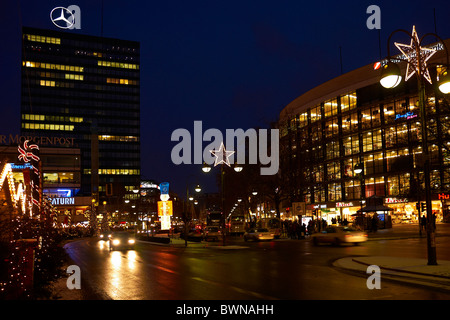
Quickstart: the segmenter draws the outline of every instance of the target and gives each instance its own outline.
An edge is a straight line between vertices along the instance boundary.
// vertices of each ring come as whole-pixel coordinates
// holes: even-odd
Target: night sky
[[[230,129],[260,127],[267,128],[271,122],[276,121],[281,109],[297,97],[316,86],[339,75],[341,71],[339,46],[342,48],[342,68],[344,73],[380,60],[379,31],[366,28],[367,6],[374,4],[381,8],[381,55],[386,56],[387,38],[391,32],[399,28],[411,31],[414,24],[419,36],[436,31],[444,39],[450,38],[450,1],[412,1],[408,0],[388,1],[219,1],[215,0],[201,1],[109,1],[105,0],[103,8],[103,36],[141,42],[141,143],[142,177],[170,183],[172,190],[183,194],[188,179],[190,185],[202,183],[205,192],[217,192],[215,175],[203,175],[200,165],[173,165],[171,159],[171,150],[177,143],[171,141],[171,133],[178,128],[185,128],[192,132],[194,120],[203,120],[203,131],[209,128]],[[10,0],[2,2],[0,12],[1,48],[0,52],[1,100],[0,134],[20,133],[20,95],[21,27],[25,26],[57,30],[48,17],[53,7],[77,4],[81,10],[81,30],[69,30],[65,32],[101,36],[102,6],[101,0],[53,1]],[[399,33],[392,40],[409,44],[409,40]],[[392,43],[391,53],[398,53]]]

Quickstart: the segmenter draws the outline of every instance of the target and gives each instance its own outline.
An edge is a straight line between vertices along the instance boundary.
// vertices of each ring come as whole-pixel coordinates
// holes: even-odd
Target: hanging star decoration
[[[427,66],[427,61],[430,57],[436,53],[435,49],[426,48],[419,45],[419,39],[416,31],[415,26],[413,26],[412,37],[410,45],[402,44],[395,42],[395,46],[401,51],[408,60],[406,75],[405,80],[406,81],[416,72],[423,75],[428,82],[432,85],[432,81]]]
[[[222,141],[219,150],[210,150],[211,153],[216,157],[215,161],[214,166],[218,166],[216,165],[223,163],[229,166],[230,166],[230,163],[228,158],[236,152],[234,151],[227,151],[224,146],[224,145]]]

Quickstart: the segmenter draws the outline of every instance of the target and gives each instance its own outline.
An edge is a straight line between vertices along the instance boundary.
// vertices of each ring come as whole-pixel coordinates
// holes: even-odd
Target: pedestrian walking
[[[373,232],[377,232],[378,224],[378,217],[376,213],[375,213],[372,218],[372,230]]]
[[[426,223],[427,223],[425,215],[422,215],[421,219],[420,217],[420,232],[421,232],[423,231],[421,230],[426,231]]]

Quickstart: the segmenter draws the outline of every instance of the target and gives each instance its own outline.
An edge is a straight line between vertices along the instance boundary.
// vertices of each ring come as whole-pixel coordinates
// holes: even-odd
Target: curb
[[[448,276],[438,275],[426,273],[419,272],[415,271],[405,270],[400,269],[392,268],[381,266],[379,266],[380,269],[390,271],[401,273],[405,273],[415,275],[423,276],[428,277],[433,277],[448,280],[450,280],[450,277]],[[371,264],[365,262],[359,261],[353,258],[352,259],[353,262],[367,266],[370,266]]]

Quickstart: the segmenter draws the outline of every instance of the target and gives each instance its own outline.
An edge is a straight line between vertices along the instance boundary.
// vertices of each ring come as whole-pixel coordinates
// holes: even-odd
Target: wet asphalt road
[[[198,244],[186,247],[180,246],[165,246],[142,242],[138,242],[134,250],[109,252],[107,243],[96,239],[85,239],[68,243],[65,248],[76,265],[80,266],[83,287],[89,289],[88,299],[140,300],[309,300],[345,300],[349,299],[408,300],[450,299],[450,294],[423,287],[416,287],[392,281],[382,281],[381,290],[369,290],[366,285],[367,278],[350,272],[343,271],[332,266],[334,260],[349,256],[382,255],[421,258],[426,257],[426,239],[408,239],[369,241],[359,246],[350,246],[346,245],[339,247],[324,245],[316,247],[308,240],[278,240],[266,242],[245,242],[237,237],[226,249],[210,242],[206,246]],[[450,260],[450,246],[447,245],[448,237],[437,238],[438,259]]]

